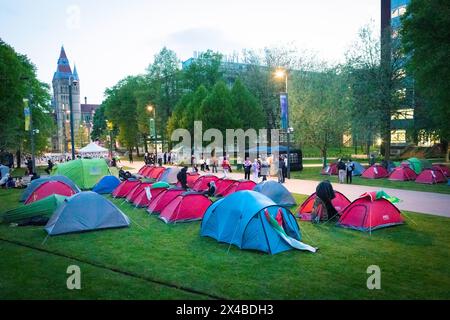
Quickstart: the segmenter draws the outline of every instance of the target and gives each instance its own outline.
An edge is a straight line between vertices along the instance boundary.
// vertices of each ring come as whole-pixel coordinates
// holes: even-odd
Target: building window
[[[406,143],[406,130],[392,130],[391,133],[391,143],[394,144],[402,144]]]

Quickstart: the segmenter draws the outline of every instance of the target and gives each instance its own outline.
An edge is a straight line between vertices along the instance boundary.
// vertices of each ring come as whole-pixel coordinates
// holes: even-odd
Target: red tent
[[[148,167],[149,166],[145,165],[139,169],[138,174],[142,175],[143,171],[145,171]]]
[[[450,177],[450,168],[447,166],[443,164],[433,164],[433,166],[432,167],[437,170],[441,171],[446,177]]]
[[[397,181],[404,181],[415,180],[417,176],[417,175],[414,170],[413,170],[408,166],[401,166],[394,168],[394,169],[391,173],[388,179],[390,180]]]
[[[117,188],[113,190],[112,195],[115,198],[122,198],[126,197],[131,190],[141,183],[139,180],[131,179],[130,179],[122,182]]]
[[[40,200],[54,194],[65,196],[71,196],[77,192],[64,182],[54,180],[50,180],[43,183],[34,190],[28,197],[23,204],[29,204],[36,201]]]
[[[337,163],[332,163],[326,166],[326,167],[322,169],[321,174],[324,175],[338,175]]]
[[[148,176],[149,178],[157,180],[164,172],[166,168],[164,167],[154,167],[153,169]]]
[[[154,170],[155,166],[146,166],[144,170],[141,173],[141,175],[147,178],[149,178],[152,171]]]
[[[382,166],[378,164],[374,164],[376,165],[373,165],[364,171],[361,176],[362,178],[373,179],[385,178],[386,177],[389,175],[389,172]]]
[[[231,185],[239,181],[233,179],[221,178],[216,181],[216,195],[222,195],[223,192]]]
[[[164,222],[169,223],[184,222],[197,220],[201,220],[208,207],[211,205],[212,201],[206,196],[200,193],[186,192],[174,198],[168,205],[164,207],[159,216]]]
[[[311,214],[313,210],[313,207],[316,196],[316,193],[314,193],[308,197],[300,206],[298,210],[298,214],[297,216],[301,219],[306,221],[310,221],[311,219]],[[334,191],[336,196],[332,201],[332,203],[335,208],[338,212],[342,212],[351,202],[347,197],[338,191]]]
[[[208,183],[212,181],[216,182],[219,178],[213,175],[203,175],[198,178],[193,185],[192,188],[195,191],[200,192],[208,190]]]
[[[359,198],[354,201],[344,209],[337,225],[342,227],[354,229],[362,231],[369,231],[385,227],[402,224],[405,223],[398,208],[390,202],[384,198],[376,199],[376,192],[372,192],[364,194]]]
[[[416,183],[429,184],[433,184],[446,182],[447,180],[442,171],[433,169],[424,169],[417,177],[415,181]]]
[[[150,204],[150,200],[148,199],[147,194],[145,188],[143,188],[134,198],[132,201],[135,206],[138,207],[146,207]],[[168,189],[165,188],[151,188],[150,191],[151,195],[151,199],[152,199],[156,197],[161,193]]]
[[[216,194],[224,197],[235,192],[245,190],[253,190],[256,185],[256,183],[250,180],[239,180],[241,181],[237,181],[232,184],[222,192],[220,194]]]
[[[174,199],[179,195],[180,195],[186,192],[184,189],[174,188],[170,189],[167,189],[151,199],[149,203],[147,211],[152,214],[158,214]]]
[[[199,174],[195,172],[193,173],[187,173],[187,186],[191,189],[192,189],[196,180],[200,178],[200,174]],[[181,187],[181,183],[179,181],[176,186]]]
[[[127,202],[133,202],[134,200],[140,193],[144,188],[152,185],[152,183],[148,182],[141,182],[141,183],[137,185],[127,194],[126,199]]]

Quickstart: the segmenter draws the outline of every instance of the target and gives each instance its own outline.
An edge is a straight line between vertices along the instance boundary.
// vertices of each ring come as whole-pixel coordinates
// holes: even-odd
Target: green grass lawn
[[[420,184],[413,181],[391,181],[386,178],[382,179],[366,179],[359,177],[353,177],[353,184],[358,185],[374,186],[378,187],[410,190],[428,192],[434,192],[439,193],[450,194],[450,186],[447,185],[447,183],[443,183],[432,185],[424,184]],[[313,167],[306,167],[301,171],[295,171],[291,172],[291,178],[296,179],[300,179],[321,181],[327,179],[337,184],[338,180],[337,176],[333,176],[323,175],[320,174],[321,168]]]
[[[133,220],[130,228],[99,231],[51,237],[44,242],[46,235],[42,227],[13,227],[0,225],[0,299],[50,299],[202,299],[214,297],[233,299],[450,299],[450,219],[406,212],[407,225],[378,230],[370,234],[335,227],[332,223],[317,225],[306,222],[300,222],[304,242],[321,248],[316,254],[291,250],[273,256],[254,251],[240,250],[236,247],[218,243],[215,239],[199,237],[200,222],[167,225],[154,216],[150,216],[142,209],[135,209],[120,200],[112,200]],[[74,264],[79,265],[82,273],[82,290],[72,291],[66,289],[66,267]],[[16,190],[0,190],[0,212],[17,206],[20,193]],[[381,290],[367,290],[366,283],[368,275],[366,271],[369,265],[378,265],[381,269]],[[296,194],[296,198],[300,203],[307,197]]]

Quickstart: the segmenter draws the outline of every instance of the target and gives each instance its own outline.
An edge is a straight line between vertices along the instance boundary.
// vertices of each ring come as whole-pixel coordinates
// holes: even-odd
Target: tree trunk
[[[323,162],[323,167],[324,169],[327,165],[327,149],[326,147],[322,149],[321,150]]]
[[[17,149],[16,154],[17,168],[20,168],[21,166],[21,153],[20,149]]]
[[[135,146],[136,150],[137,157],[139,157],[140,156],[139,149],[138,145]]]
[[[444,140],[442,142],[442,152],[444,152],[445,153],[444,158],[446,163],[450,162],[449,161],[449,152],[450,154],[449,142]]]
[[[143,136],[144,142],[144,149],[145,153],[148,153],[148,142],[146,137],[144,133],[142,136]]]

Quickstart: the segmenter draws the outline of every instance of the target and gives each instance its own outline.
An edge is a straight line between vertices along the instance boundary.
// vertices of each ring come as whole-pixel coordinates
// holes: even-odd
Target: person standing
[[[285,165],[284,159],[282,155],[279,156],[278,165],[278,182],[280,183],[284,183],[285,181],[284,171]]]
[[[287,177],[288,159],[287,155],[284,155],[283,160],[284,163],[283,168],[283,182],[285,182],[285,180]]]
[[[48,173],[47,174],[51,175],[50,174],[54,165],[51,159],[49,158],[47,162],[48,163],[48,167],[44,170]]]
[[[269,165],[265,156],[261,162],[261,171],[262,181],[266,181],[267,179],[267,175],[269,175]]]
[[[224,178],[227,178],[227,175],[231,168],[229,161],[228,162],[227,157],[224,157],[222,164],[222,166],[224,174]]]
[[[217,157],[214,155],[212,158],[211,162],[212,166],[212,173],[217,173],[218,171],[217,172],[218,162]]]
[[[246,180],[250,180],[250,175],[252,164],[248,157],[247,157],[243,164],[244,170],[244,179]]]
[[[355,167],[353,162],[350,158],[347,162],[346,167],[346,183],[349,184],[349,183],[352,184],[352,179],[354,168]]]
[[[188,189],[187,182],[187,169],[189,169],[185,166],[178,172],[177,177],[178,182],[180,183],[182,188],[186,190]]]
[[[338,172],[338,177],[339,183],[343,184],[345,179],[346,173],[346,166],[342,159],[339,159],[338,162],[337,166]]]
[[[253,181],[257,183],[258,182],[259,174],[259,166],[258,159],[255,158],[254,162],[252,164],[253,180]]]
[[[163,155],[163,160],[165,166],[167,163],[167,154],[165,151]]]
[[[34,173],[33,170],[32,160],[31,157],[28,157],[26,162],[27,172],[28,170],[28,175],[32,175]]]

